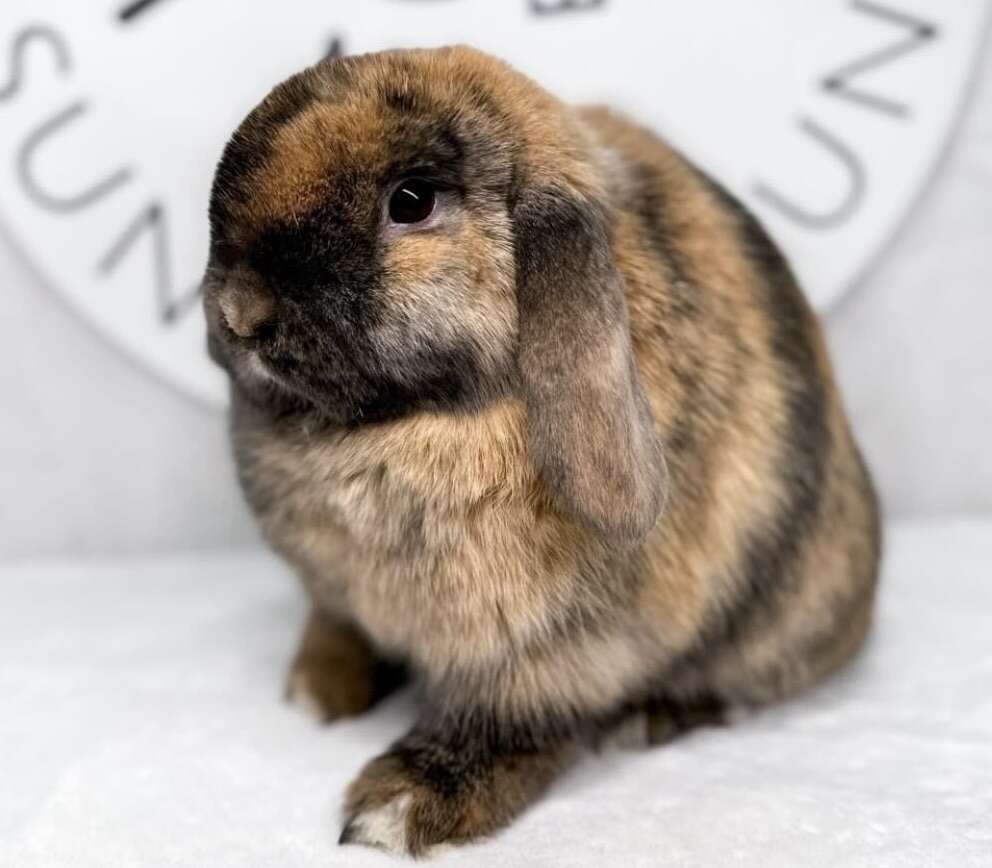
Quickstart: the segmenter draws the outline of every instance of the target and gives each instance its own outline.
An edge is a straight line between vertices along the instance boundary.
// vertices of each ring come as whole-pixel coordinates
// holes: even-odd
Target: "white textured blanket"
[[[404,693],[360,720],[321,727],[280,701],[282,678],[304,611],[285,568],[255,552],[107,562],[24,564],[0,566],[0,863],[11,868],[150,866],[222,868],[403,864],[379,852],[337,847],[339,797],[360,765],[402,732],[413,717],[412,700]],[[992,866],[992,520],[900,525],[890,530],[877,627],[869,647],[853,668],[795,702],[763,712],[729,729],[699,731],[674,744],[646,752],[610,752],[586,758],[511,828],[489,842],[439,857],[435,864],[484,866],[623,866],[866,866]]]

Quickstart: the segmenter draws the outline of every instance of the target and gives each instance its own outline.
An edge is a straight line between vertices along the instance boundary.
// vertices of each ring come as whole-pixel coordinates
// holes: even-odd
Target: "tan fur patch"
[[[328,184],[334,168],[355,164],[373,171],[382,165],[384,154],[375,130],[382,124],[381,111],[373,100],[356,100],[330,105],[316,103],[279,128],[272,143],[272,151],[280,155],[279,159],[269,160],[255,173],[253,180],[256,193],[236,216],[255,227],[278,222],[289,222],[316,206],[328,194]]]

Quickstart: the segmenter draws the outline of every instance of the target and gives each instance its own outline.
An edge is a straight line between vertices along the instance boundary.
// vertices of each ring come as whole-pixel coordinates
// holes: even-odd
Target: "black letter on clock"
[[[33,25],[21,30],[15,38],[13,44],[11,69],[9,80],[0,87],[0,102],[10,99],[17,93],[21,86],[24,69],[24,59],[28,45],[33,41],[42,41],[50,46],[55,57],[57,68],[63,74],[71,68],[71,62],[67,46],[55,31],[45,26]]]
[[[345,56],[344,44],[342,36],[334,35],[328,42],[322,59],[327,60],[337,59]]]
[[[823,230],[833,228],[845,222],[858,208],[864,196],[866,187],[866,175],[864,167],[858,157],[849,147],[810,118],[799,118],[799,129],[811,138],[838,160],[847,173],[848,179],[847,190],[836,205],[821,211],[813,211],[793,203],[787,197],[760,181],[755,185],[754,193],[787,217],[805,228]]]
[[[153,201],[142,210],[98,263],[97,268],[104,275],[110,274],[147,229],[152,235],[152,259],[154,272],[156,300],[160,319],[166,326],[176,322],[183,313],[187,311],[198,296],[199,286],[178,297],[174,297],[170,260],[171,255],[166,214],[164,209],[158,201]]]
[[[530,0],[530,8],[536,15],[551,15],[566,12],[587,11],[599,8],[605,5],[606,0]]]
[[[822,81],[822,86],[829,93],[896,117],[905,117],[909,111],[905,104],[866,91],[850,88],[849,81],[862,73],[878,67],[917,49],[937,36],[937,28],[931,23],[907,14],[864,0],[853,0],[852,7],[856,10],[879,18],[912,31],[906,37],[829,73]]]
[[[61,128],[71,123],[86,112],[87,104],[81,100],[72,103],[42,124],[27,136],[17,152],[17,171],[20,182],[27,195],[43,208],[59,213],[69,213],[82,209],[107,195],[115,189],[130,180],[132,174],[130,169],[122,168],[94,182],[91,186],[76,193],[67,195],[52,194],[37,182],[33,168],[33,161],[39,147]]]

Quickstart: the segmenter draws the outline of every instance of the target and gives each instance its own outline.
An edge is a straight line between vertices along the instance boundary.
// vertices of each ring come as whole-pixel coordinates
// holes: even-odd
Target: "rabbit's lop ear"
[[[632,353],[623,280],[612,259],[605,210],[596,201],[581,200],[568,191],[542,190],[522,193],[513,211],[519,318],[518,367],[527,410],[531,447],[540,470],[563,510],[620,544],[636,543],[654,526],[662,506],[667,482],[663,457]]]

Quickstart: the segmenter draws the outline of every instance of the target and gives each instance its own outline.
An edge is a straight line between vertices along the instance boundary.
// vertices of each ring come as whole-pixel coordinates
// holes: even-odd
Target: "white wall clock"
[[[283,0],[276,4],[213,0],[5,0],[0,18],[0,221],[46,279],[104,333],[167,379],[214,403],[223,400],[222,380],[204,357],[202,316],[193,300],[207,246],[206,206],[213,166],[231,129],[272,84],[330,51],[354,53],[385,47],[468,42],[502,55],[568,99],[611,102],[669,137],[746,200],[783,244],[818,308],[825,309],[841,294],[901,221],[931,170],[952,127],[983,41],[989,3],[981,0],[704,0],[677,4],[640,0]]]

